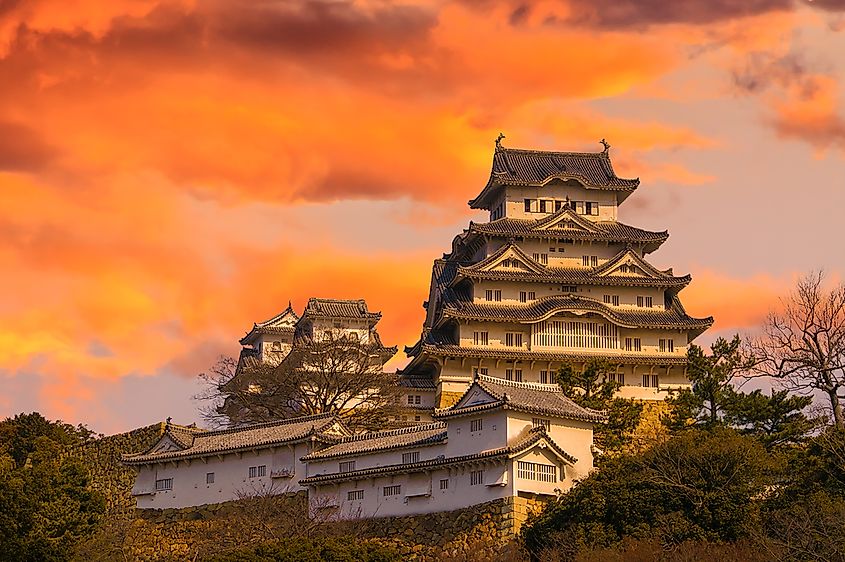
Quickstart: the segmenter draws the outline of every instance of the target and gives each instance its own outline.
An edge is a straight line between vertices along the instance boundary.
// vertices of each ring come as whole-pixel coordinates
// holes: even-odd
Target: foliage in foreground
[[[20,415],[0,422],[0,550],[4,561],[56,561],[68,559],[73,548],[79,541],[92,533],[104,511],[104,503],[101,497],[90,489],[90,477],[81,462],[64,454],[64,448],[80,443],[91,434],[83,428],[76,428],[60,422],[50,422],[37,413]]]
[[[384,546],[359,541],[353,537],[321,537],[317,538],[300,537],[293,539],[284,539],[277,542],[242,549],[212,558],[212,562],[397,562],[402,559],[395,550]]]

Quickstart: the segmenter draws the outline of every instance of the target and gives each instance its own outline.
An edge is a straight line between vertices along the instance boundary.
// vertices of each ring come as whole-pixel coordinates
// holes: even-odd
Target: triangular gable
[[[293,310],[291,305],[289,304],[288,308],[267,321],[257,323],[256,326],[261,327],[293,327],[299,319],[299,317]]]
[[[457,403],[449,409],[453,411],[464,408],[501,402],[500,400],[488,393],[476,383],[474,382]]]
[[[154,445],[146,452],[143,454],[161,453],[184,450],[184,447],[182,446],[169,436],[166,434],[160,438],[158,442]]]
[[[598,234],[602,233],[601,229],[589,220],[579,215],[573,209],[565,208],[540,221],[533,229],[536,231],[548,230],[577,232]]]
[[[513,460],[527,460],[530,462],[549,462],[557,464],[561,463],[570,465],[574,464],[571,459],[563,455],[558,451],[558,447],[550,446],[549,442],[545,439],[541,439],[536,443],[524,450],[512,456]]]
[[[547,268],[527,255],[516,245],[512,243],[508,243],[500,248],[493,254],[487,258],[471,266],[459,269],[462,271],[485,272],[503,271],[506,272],[523,271],[541,274],[546,272]]]
[[[660,271],[640,257],[638,253],[630,249],[621,252],[616,256],[600,267],[596,269],[594,273],[599,276],[615,276],[642,277],[652,279],[665,279],[672,276]]]

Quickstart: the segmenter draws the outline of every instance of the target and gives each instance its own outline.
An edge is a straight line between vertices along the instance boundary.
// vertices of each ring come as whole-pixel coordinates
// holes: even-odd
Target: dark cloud
[[[759,93],[774,85],[784,87],[803,81],[810,75],[811,71],[806,61],[796,54],[788,54],[784,56],[774,56],[765,52],[752,52],[745,57],[742,65],[732,70],[732,78],[734,86],[743,93]]]
[[[45,166],[56,156],[56,152],[36,131],[22,124],[6,121],[0,121],[0,170],[13,171],[24,171],[31,172],[40,170]]]
[[[845,0],[797,0],[802,4],[807,5],[811,7],[828,11],[845,11]]]
[[[786,10],[792,8],[792,0],[605,0],[571,0],[572,15],[571,20],[594,24],[600,27],[620,28],[641,27],[659,24],[685,23],[692,24],[704,24],[745,17],[778,10]]]

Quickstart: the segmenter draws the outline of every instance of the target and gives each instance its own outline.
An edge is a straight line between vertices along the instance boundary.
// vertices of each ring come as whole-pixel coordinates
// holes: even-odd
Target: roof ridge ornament
[[[495,146],[497,150],[504,147],[501,146],[501,141],[507,137],[501,132],[500,132],[495,140]]]
[[[609,150],[611,146],[606,140],[607,139],[603,138],[598,142],[603,145],[604,149],[603,148],[602,154],[608,154]]]

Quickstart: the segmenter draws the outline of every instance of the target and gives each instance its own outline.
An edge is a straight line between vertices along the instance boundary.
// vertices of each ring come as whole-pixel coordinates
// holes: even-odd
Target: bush
[[[286,539],[253,547],[245,548],[212,558],[213,562],[399,562],[401,558],[396,550],[380,545],[363,542],[353,537],[303,538]]]

